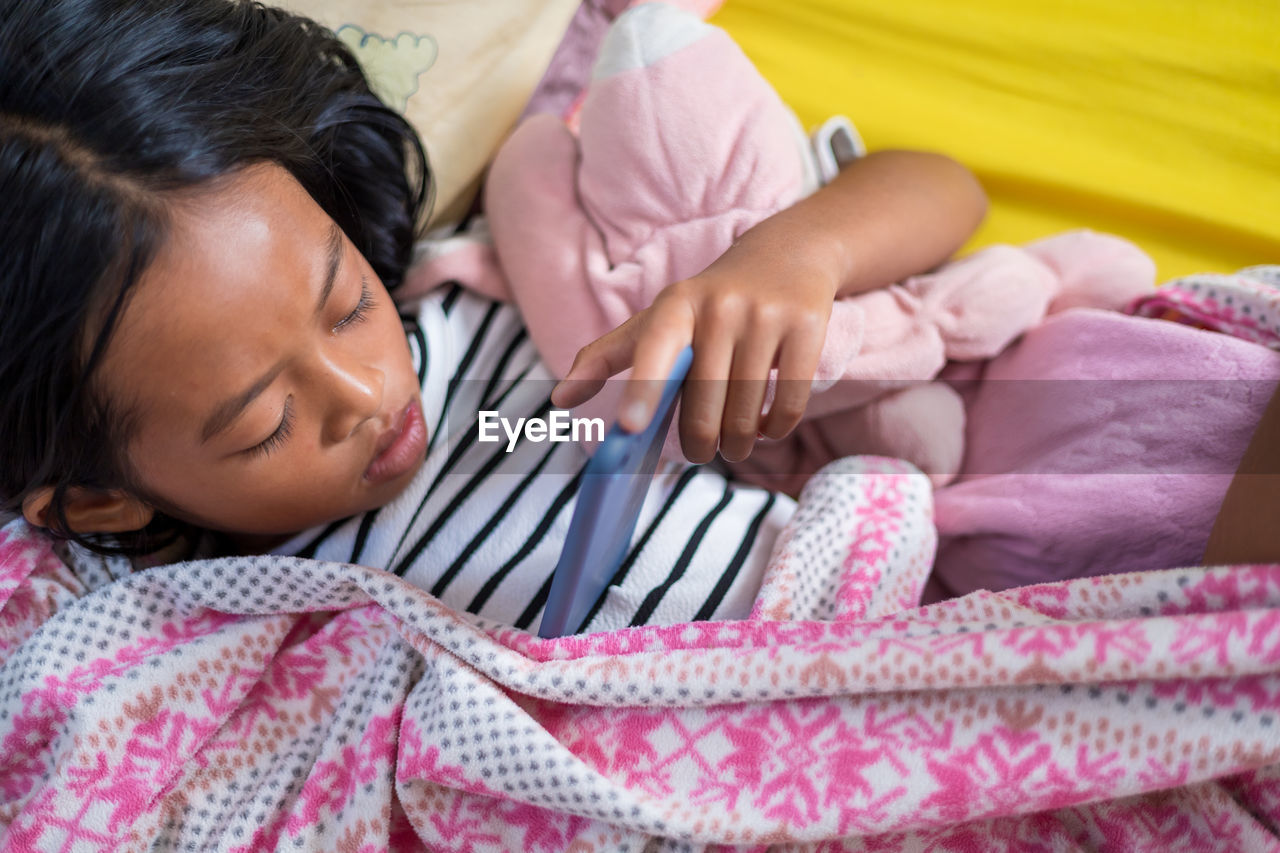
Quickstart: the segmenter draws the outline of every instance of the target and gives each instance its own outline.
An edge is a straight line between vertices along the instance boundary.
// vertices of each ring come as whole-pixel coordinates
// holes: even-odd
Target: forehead
[[[152,302],[186,303],[193,291],[205,297],[205,308],[221,300],[260,297],[264,288],[256,287],[268,272],[283,272],[311,259],[316,246],[326,244],[332,222],[288,172],[275,165],[254,166],[177,201],[173,207],[170,230],[138,284],[141,292],[149,291]]]
[[[107,394],[125,394],[145,409],[159,397],[176,414],[200,415],[212,402],[204,398],[234,392],[278,360],[312,309],[314,283],[323,274],[332,222],[295,180],[279,166],[254,166],[174,203],[169,231],[154,258],[137,283],[117,327],[102,367]]]

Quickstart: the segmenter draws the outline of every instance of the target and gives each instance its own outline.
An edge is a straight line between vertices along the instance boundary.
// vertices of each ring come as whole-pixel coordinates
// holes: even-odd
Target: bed
[[[116,578],[109,564],[13,525],[0,532],[0,814],[4,849],[431,850],[1262,850],[1280,845],[1280,566],[1199,567],[1105,575],[968,594],[918,608],[933,560],[932,490],[921,474],[890,460],[854,457],[816,479],[783,538],[750,620],[639,628],[549,641],[459,614],[393,576],[360,566],[261,556],[177,564]],[[1280,256],[1280,73],[1274,60],[1280,9],[1241,0],[1224,4],[976,3],[730,0],[712,19],[729,30],[808,124],[846,111],[872,147],[941,147],[973,167],[990,191],[993,212],[970,249],[1083,226],[1125,234],[1154,256],[1162,279],[1273,262]],[[495,145],[529,94],[566,107],[599,30],[625,4],[511,4],[506,13],[523,18],[529,69],[476,83],[509,87],[487,132]],[[418,69],[397,95],[409,106],[451,43],[424,24],[404,27]],[[331,1],[311,10],[364,45],[397,43],[402,36]],[[465,165],[445,185],[434,226],[468,208],[480,165]],[[852,488],[860,499],[833,535],[821,513],[849,502]]]

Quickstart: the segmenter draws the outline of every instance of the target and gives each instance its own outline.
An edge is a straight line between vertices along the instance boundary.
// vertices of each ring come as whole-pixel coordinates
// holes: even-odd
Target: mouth
[[[392,427],[380,436],[375,449],[375,455],[364,474],[364,479],[374,485],[392,481],[415,469],[422,460],[426,449],[427,432],[420,402],[415,398],[401,411]]]

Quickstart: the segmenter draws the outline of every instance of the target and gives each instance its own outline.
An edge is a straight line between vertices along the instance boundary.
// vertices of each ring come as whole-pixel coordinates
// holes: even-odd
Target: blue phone
[[[615,423],[586,467],[563,549],[556,567],[538,633],[541,638],[557,637],[580,630],[601,594],[606,590],[627,554],[643,502],[654,473],[673,414],[675,401],[692,360],[692,350],[687,348],[680,353],[665,383],[659,404],[648,426],[638,434],[625,432]]]

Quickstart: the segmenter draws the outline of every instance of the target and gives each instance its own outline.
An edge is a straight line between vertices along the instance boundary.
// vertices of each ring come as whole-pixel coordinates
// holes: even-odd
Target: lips
[[[375,449],[376,455],[364,473],[364,479],[375,485],[394,480],[415,469],[424,457],[427,437],[427,432],[420,402],[415,399],[400,413],[395,424],[380,437]]]

